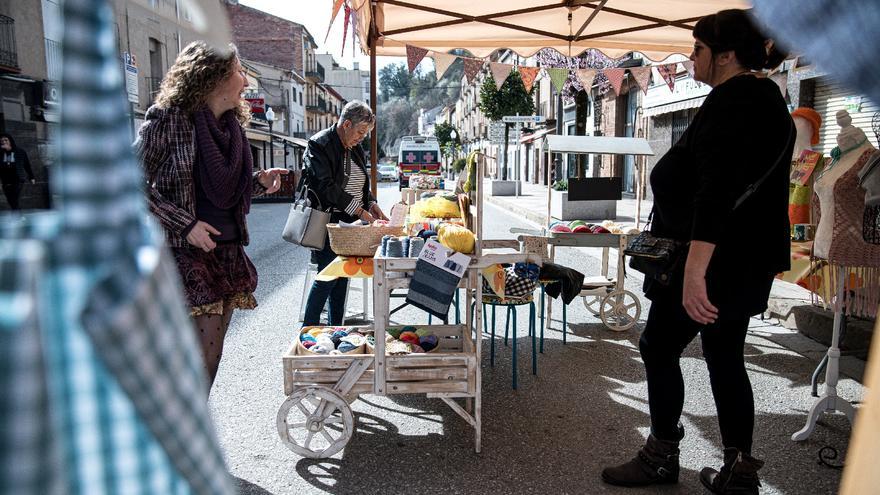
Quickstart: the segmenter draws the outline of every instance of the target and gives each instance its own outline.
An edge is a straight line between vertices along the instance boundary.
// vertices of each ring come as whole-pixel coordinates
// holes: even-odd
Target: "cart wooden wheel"
[[[327,458],[342,450],[350,439],[354,430],[354,420],[352,411],[345,398],[336,392],[325,387],[317,386],[298,388],[284,401],[278,412],[276,424],[283,443],[294,452],[308,458]]]
[[[641,305],[637,296],[631,292],[627,290],[618,289],[613,291],[603,298],[600,308],[600,318],[609,329],[615,331],[624,331],[630,329],[637,323],[641,313]]]
[[[605,296],[586,295],[582,297],[585,308],[594,316],[600,316],[601,303]]]

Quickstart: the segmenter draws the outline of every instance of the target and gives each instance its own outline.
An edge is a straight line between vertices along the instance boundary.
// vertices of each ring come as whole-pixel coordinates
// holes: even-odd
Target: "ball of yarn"
[[[415,331],[415,332],[420,338],[432,334],[432,332],[430,328],[420,328],[416,330]]]
[[[332,350],[336,350],[332,347],[332,343],[329,347],[320,343],[317,343],[308,350],[320,354],[329,354]]]
[[[341,348],[342,344],[346,343],[350,343],[352,345],[356,347],[362,345],[366,340],[363,335],[357,334],[359,335],[349,335],[341,339],[341,342],[337,348]]]
[[[352,331],[348,333],[348,336],[363,336],[363,334],[357,331]]]
[[[394,341],[389,343],[386,347],[386,354],[409,354],[412,350],[412,346],[406,342],[398,341]]]
[[[420,237],[427,241],[429,239],[437,236],[437,232],[435,230],[427,229],[426,230],[422,230],[419,234],[419,238]]]
[[[399,338],[400,334],[408,328],[412,328],[410,327],[390,327],[386,329],[386,334],[391,336],[395,339]]]
[[[426,352],[423,348],[418,345],[412,345],[411,350],[412,353],[424,353]]]
[[[307,340],[302,343],[302,345],[307,349],[309,349],[317,344],[314,340]]]
[[[419,338],[419,344],[426,352],[431,350],[438,346],[439,340],[436,335],[429,335]]]
[[[336,342],[335,344],[329,334],[320,334],[316,339],[317,344],[332,348],[336,348]]]
[[[407,331],[408,332],[402,332],[399,338],[400,341],[406,342],[412,344],[419,344],[419,336],[415,332],[411,332]]]
[[[326,329],[323,327],[314,327],[308,331],[308,334],[314,337],[317,337],[317,335],[321,334],[326,332]]]
[[[366,340],[369,345],[374,346],[375,344],[375,337],[372,335],[370,335],[366,337]]]
[[[337,350],[333,350],[328,353],[330,355],[341,355],[342,353],[341,351]]]
[[[337,348],[337,350],[341,353],[346,353],[355,350],[358,346],[346,341],[342,341]]]
[[[314,342],[316,341],[315,337],[311,335],[307,334],[301,334],[299,339],[303,342],[309,341]]]
[[[341,338],[346,336],[348,335],[348,331],[343,329],[338,329],[333,332],[332,336]]]

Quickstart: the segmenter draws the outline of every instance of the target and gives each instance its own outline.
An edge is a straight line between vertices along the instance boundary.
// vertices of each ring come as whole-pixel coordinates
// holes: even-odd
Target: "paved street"
[[[538,377],[531,376],[528,339],[520,337],[519,390],[511,390],[510,349],[500,345],[494,369],[489,367],[488,342],[484,336],[483,379],[483,453],[474,454],[472,429],[443,403],[420,396],[363,397],[353,405],[358,428],[347,448],[329,460],[303,459],[283,446],[275,429],[275,415],[283,400],[281,355],[294,338],[309,252],[284,242],[279,236],[289,208],[283,204],[254,204],[249,219],[252,241],[248,251],[259,271],[258,309],[237,314],[232,321],[220,370],[211,398],[211,408],[230,469],[245,494],[362,493],[682,493],[703,493],[697,474],[704,465],[721,466],[720,440],[705,366],[696,340],[681,361],[687,389],[683,420],[687,433],[683,442],[681,482],[675,486],[639,490],[612,488],[598,479],[603,466],[628,460],[645,440],[648,424],[645,378],[637,347],[638,329],[616,334],[608,330],[576,300],[568,309],[568,345],[562,345],[560,305],[554,311],[553,331],[546,335],[545,352],[538,358]],[[817,464],[817,453],[823,446],[835,447],[844,457],[851,427],[842,415],[826,416],[808,441],[794,444],[789,436],[802,427],[810,404],[809,379],[816,362],[788,349],[803,347],[805,338],[770,322],[754,320],[745,353],[757,405],[755,455],[768,463],[761,473],[766,494],[836,494],[841,472]],[[484,214],[487,238],[512,238],[508,228],[535,226],[489,203]],[[556,260],[592,276],[600,270],[597,252],[562,248]],[[843,376],[838,391],[846,400],[862,400],[863,387],[854,380]],[[379,199],[385,210],[399,197],[395,184],[382,184]],[[425,322],[425,315],[410,308],[395,315],[397,321]],[[627,288],[640,295],[638,274],[628,274]],[[527,336],[527,310],[521,310],[519,336]],[[349,307],[360,308],[360,291],[351,291]],[[649,303],[643,300],[643,320]]]

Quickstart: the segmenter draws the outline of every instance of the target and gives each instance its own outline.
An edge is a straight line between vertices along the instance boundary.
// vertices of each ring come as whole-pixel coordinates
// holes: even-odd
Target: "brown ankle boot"
[[[630,487],[643,486],[655,484],[669,484],[678,482],[679,470],[679,442],[683,435],[683,428],[682,435],[678,440],[663,440],[656,437],[652,434],[648,437],[646,444],[638,453],[636,457],[624,464],[618,466],[605,468],[602,472],[602,480],[613,485]]]
[[[701,470],[700,478],[705,487],[715,494],[726,495],[758,495],[758,488],[761,484],[756,473],[765,463],[742,452],[735,448],[725,448],[724,453],[724,463],[720,471],[706,467]]]

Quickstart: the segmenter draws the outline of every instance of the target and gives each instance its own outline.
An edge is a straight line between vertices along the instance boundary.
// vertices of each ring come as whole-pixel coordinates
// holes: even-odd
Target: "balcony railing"
[[[317,102],[313,101],[308,103],[306,106],[306,111],[325,113],[328,111],[326,101],[322,98],[318,98]]]
[[[315,70],[307,70],[305,75],[307,79],[309,79],[313,82],[321,83],[324,82],[325,72],[324,68],[320,64],[316,64]]]
[[[0,65],[8,70],[11,69],[16,72],[20,71],[17,58],[17,51],[15,39],[15,32],[14,19],[0,14]]]
[[[294,132],[290,135],[292,135],[292,137],[297,138],[307,139],[309,136],[309,134],[305,132]]]
[[[153,102],[157,93],[159,92],[162,78],[154,77],[147,77],[145,78],[150,97],[150,102]]]
[[[49,39],[44,40],[46,54],[47,72],[47,79],[60,82],[62,73],[62,51],[61,42]]]

